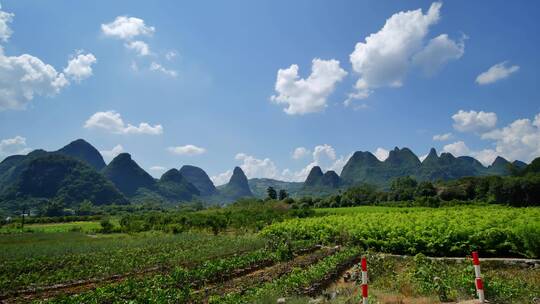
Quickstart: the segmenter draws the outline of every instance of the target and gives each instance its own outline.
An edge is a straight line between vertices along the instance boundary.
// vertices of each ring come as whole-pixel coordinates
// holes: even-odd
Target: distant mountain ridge
[[[455,157],[449,153],[438,154],[433,147],[423,162],[408,148],[404,148],[400,149],[396,146],[389,154],[388,158],[383,161],[378,160],[371,152],[356,151],[344,167],[340,176],[344,184],[349,185],[362,183],[366,183],[384,187],[388,186],[392,179],[403,176],[411,176],[421,181],[428,180],[428,181],[447,180],[470,176],[499,175],[509,175],[512,163],[501,157],[497,157],[490,166],[485,167],[477,160],[472,157],[466,156]],[[522,167],[527,164],[516,160],[513,164],[517,167]]]
[[[83,139],[78,139],[56,151],[35,150],[25,155],[14,155],[6,157],[0,164],[0,209],[8,200],[10,204],[19,199],[35,199],[62,200],[69,205],[79,203],[83,200],[89,200],[96,204],[143,202],[151,200],[175,204],[196,200],[217,204],[225,204],[243,197],[266,197],[266,189],[270,186],[277,190],[285,190],[292,196],[332,194],[339,190],[362,182],[385,188],[395,178],[403,176],[411,176],[420,181],[428,180],[432,181],[456,179],[467,176],[506,175],[517,172],[538,172],[540,158],[536,159],[529,165],[517,160],[511,163],[502,157],[497,157],[490,166],[485,167],[475,158],[467,156],[454,157],[451,153],[439,153],[433,148],[422,162],[409,148],[393,148],[386,160],[381,161],[370,152],[364,151],[356,151],[344,166],[340,175],[333,171],[323,172],[320,167],[314,166],[304,182],[289,182],[263,178],[248,179],[240,167],[235,167],[229,182],[216,188],[204,169],[190,165],[184,165],[178,170],[173,168],[164,173],[159,180],[154,178],[136,163],[128,153],[119,154],[107,166],[98,150]]]

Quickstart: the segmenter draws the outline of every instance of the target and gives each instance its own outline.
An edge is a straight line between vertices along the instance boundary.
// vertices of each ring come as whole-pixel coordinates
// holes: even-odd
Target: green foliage
[[[104,218],[106,219],[102,219],[100,223],[101,228],[101,232],[104,233],[109,233],[113,232],[114,225],[109,221],[111,220]]]
[[[4,191],[2,195],[4,201],[12,201],[16,202],[15,206],[22,201],[27,201],[35,208],[51,202],[64,204],[68,207],[78,204],[87,199],[98,205],[117,203],[122,204],[127,203],[125,197],[105,178],[91,167],[83,162],[64,155],[46,153],[36,157],[32,157],[20,164],[16,181]]]
[[[277,199],[277,194],[276,190],[272,187],[268,187],[267,190],[267,198],[273,200]]]
[[[325,243],[348,242],[382,252],[413,255],[419,253],[434,256],[464,256],[477,249],[484,255],[490,256],[494,255],[540,257],[537,237],[540,233],[540,223],[536,220],[540,215],[540,210],[535,208],[519,209],[496,207],[464,207],[432,209],[410,208],[356,207],[340,209],[338,214],[291,220],[266,227],[261,233],[265,237],[278,239],[309,240]]]
[[[279,200],[284,200],[289,197],[289,195],[285,189],[280,189],[279,192]]]

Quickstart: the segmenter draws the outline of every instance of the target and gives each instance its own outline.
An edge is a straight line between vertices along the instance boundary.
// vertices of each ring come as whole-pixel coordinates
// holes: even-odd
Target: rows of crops
[[[355,258],[359,256],[361,252],[359,248],[347,248],[312,265],[306,269],[295,268],[287,275],[274,280],[268,283],[235,293],[230,293],[224,296],[216,296],[209,299],[209,303],[259,303],[264,299],[268,299],[275,295],[283,296],[306,293],[312,285],[324,280],[328,274],[333,272],[340,264],[350,262]]]
[[[165,303],[172,303],[199,302],[206,296],[203,292],[198,294],[197,290],[214,283],[220,283],[237,275],[241,275],[259,268],[293,258],[293,252],[303,251],[309,245],[301,242],[287,247],[267,248],[225,258],[209,259],[193,268],[177,267],[168,272],[155,275],[129,278],[119,283],[108,284],[99,288],[71,296],[63,295],[46,302],[53,303],[108,303],[113,302],[138,303],[142,302]]]
[[[61,283],[66,283],[82,279],[105,278],[109,276],[144,270],[151,267],[170,268],[177,266],[189,267],[219,257],[257,250],[265,246],[265,241],[252,235],[233,236],[226,235],[216,236],[190,233],[174,235],[156,233],[148,234],[103,236],[95,237],[77,233],[65,233],[61,234],[49,233],[47,234],[19,235],[4,236],[1,240],[2,249],[0,253],[0,290],[7,291]]]
[[[271,225],[265,228],[261,233],[265,237],[277,239],[310,240],[323,243],[349,243],[383,252],[413,255],[419,253],[435,256],[466,256],[473,250],[479,250],[483,256],[515,256],[540,257],[540,208],[512,208],[496,207],[468,207],[431,209],[419,208],[396,208],[374,207],[344,208],[327,215],[302,219],[295,219]]]

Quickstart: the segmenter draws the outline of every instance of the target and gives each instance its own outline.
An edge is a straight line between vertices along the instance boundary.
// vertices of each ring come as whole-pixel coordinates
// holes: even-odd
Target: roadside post
[[[361,287],[362,291],[362,304],[368,304],[368,280],[367,265],[367,261],[366,257],[362,257],[361,262],[361,271],[362,283]]]
[[[474,251],[473,253],[472,251],[473,264],[475,272],[475,284],[479,301],[481,303],[485,303],[484,289],[483,285],[483,281],[481,275],[480,266],[480,262],[478,252]]]

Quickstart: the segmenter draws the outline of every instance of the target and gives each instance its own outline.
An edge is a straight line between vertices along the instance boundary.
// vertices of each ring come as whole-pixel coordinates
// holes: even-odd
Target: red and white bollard
[[[368,279],[367,266],[367,262],[366,257],[362,257],[361,262],[361,268],[362,286],[361,284],[362,292],[362,303],[364,304],[368,304]]]
[[[475,252],[472,252],[474,271],[475,269],[475,283],[478,296],[480,303],[485,303],[484,289],[483,285],[483,281],[481,275],[480,266],[480,262],[478,254],[478,252],[474,251]]]

